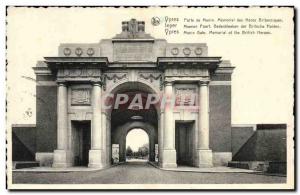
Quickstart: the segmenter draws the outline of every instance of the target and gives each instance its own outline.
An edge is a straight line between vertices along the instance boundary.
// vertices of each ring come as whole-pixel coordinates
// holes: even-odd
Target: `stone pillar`
[[[165,82],[164,93],[166,100],[165,98],[164,113],[164,122],[163,131],[164,129],[163,136],[163,149],[162,154],[163,158],[162,167],[164,168],[177,167],[176,159],[175,140],[175,123],[173,115],[173,106],[174,106],[172,102],[173,100],[173,83],[171,82]]]
[[[111,162],[112,157],[111,152],[112,147],[111,142],[111,130],[110,117],[106,116],[106,129],[102,129],[105,131],[106,131],[106,145],[107,143],[106,148],[106,162],[107,166],[111,165],[112,161]]]
[[[101,112],[101,86],[100,82],[94,82],[96,83],[92,83],[92,104],[93,114],[91,124],[91,148],[89,152],[89,167],[97,168],[101,168],[103,167],[102,158],[102,133]]]
[[[126,162],[126,134],[124,134],[120,137],[122,138],[119,138],[118,142],[119,148],[119,162]]]
[[[102,122],[101,120],[102,126],[102,162],[104,167],[107,167],[108,165],[107,160],[108,156],[107,147],[107,135],[106,124],[107,126],[106,119],[107,121],[106,116],[106,115],[103,111],[102,114]]]
[[[67,88],[66,83],[62,82],[60,82],[59,84],[58,82],[57,101],[57,150],[54,151],[53,167],[66,167],[71,166],[71,163],[69,162],[70,156],[67,145],[68,141],[68,131],[67,133],[68,127],[68,112],[67,114],[68,106],[68,101]]]
[[[149,146],[150,146],[149,149],[149,161],[154,162],[155,162],[155,136],[153,134],[149,134],[149,143],[150,141]]]
[[[197,166],[200,167],[211,167],[212,165],[212,152],[209,147],[209,94],[208,89],[209,91],[208,85],[209,81],[201,81],[199,84],[199,101],[198,106],[199,104],[198,125],[198,143],[197,147],[198,161]]]
[[[162,167],[163,159],[163,154],[162,156],[163,150],[163,137],[164,121],[164,116],[163,112],[159,112],[158,129],[158,158],[159,166]]]

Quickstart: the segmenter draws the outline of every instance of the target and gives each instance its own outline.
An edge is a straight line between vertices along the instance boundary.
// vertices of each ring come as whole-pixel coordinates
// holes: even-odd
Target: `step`
[[[269,167],[267,172],[270,173],[279,173],[285,175],[286,175],[287,169],[287,163],[285,162],[269,162]]]
[[[245,169],[250,169],[249,164],[246,162],[233,161],[229,161],[231,162],[228,162],[228,167],[238,168]]]
[[[13,163],[13,168],[16,169],[28,168],[35,167],[39,167],[39,162],[35,161],[16,161],[14,162]]]
[[[266,172],[267,171],[269,166],[269,162],[265,161],[232,161],[228,162],[228,167],[232,167],[236,168],[247,169],[253,170]]]

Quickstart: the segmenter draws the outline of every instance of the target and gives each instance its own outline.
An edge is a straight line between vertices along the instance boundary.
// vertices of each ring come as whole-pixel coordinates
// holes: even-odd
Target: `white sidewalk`
[[[194,172],[211,173],[259,173],[262,171],[258,171],[246,169],[242,169],[229,167],[223,166],[207,168],[203,168],[184,166],[179,166],[176,168],[160,168],[157,163],[151,162],[148,163],[151,164],[151,165],[162,170],[171,171],[188,172]]]

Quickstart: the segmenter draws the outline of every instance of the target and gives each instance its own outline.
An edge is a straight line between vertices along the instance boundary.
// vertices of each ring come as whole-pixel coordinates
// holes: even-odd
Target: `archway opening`
[[[110,131],[108,136],[110,137],[111,153],[111,163],[114,164],[119,164],[117,163],[128,161],[126,153],[127,143],[126,139],[128,134],[135,129],[139,129],[147,134],[149,152],[147,160],[154,162],[154,161],[158,161],[158,129],[159,119],[158,115],[159,109],[159,103],[147,104],[148,96],[156,92],[152,90],[150,86],[137,82],[128,82],[120,85],[111,91],[113,95],[108,102],[114,105],[108,111],[110,118]],[[139,156],[140,160],[143,160],[144,157]],[[137,135],[135,139],[140,139]]]
[[[149,138],[148,134],[142,129],[138,128],[137,129],[133,129],[127,134],[126,139],[126,160],[127,162],[142,161],[148,161],[149,159]]]

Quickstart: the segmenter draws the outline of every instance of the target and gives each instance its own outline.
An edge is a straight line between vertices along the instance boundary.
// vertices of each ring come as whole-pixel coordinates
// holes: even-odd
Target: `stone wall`
[[[29,125],[25,124],[27,125],[12,125],[12,160],[15,161],[34,161],[35,159],[36,145],[36,129],[35,125]]]
[[[209,121],[210,125],[210,145],[211,149],[215,152],[231,152],[231,86],[219,85],[220,86],[209,86],[209,99],[210,119]]]
[[[37,152],[52,152],[56,149],[57,131],[57,86],[36,86],[36,107],[37,113],[36,124],[37,122],[36,129],[36,146]]]
[[[255,132],[233,157],[233,161],[269,161],[282,162],[286,162],[286,125],[278,125],[257,125],[257,129]]]
[[[232,125],[231,132],[232,141],[231,148],[233,157],[239,150],[248,140],[254,133],[256,129],[256,125]]]
[[[209,116],[210,130],[210,146],[214,153],[214,164],[224,164],[225,161],[231,160],[232,153],[231,142],[232,144],[231,129],[231,80],[233,68],[230,62],[231,61],[223,60],[220,65],[211,75],[211,79],[209,89],[209,110],[210,118]]]

